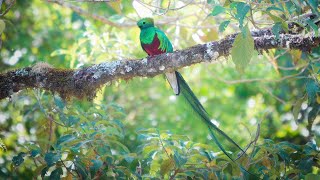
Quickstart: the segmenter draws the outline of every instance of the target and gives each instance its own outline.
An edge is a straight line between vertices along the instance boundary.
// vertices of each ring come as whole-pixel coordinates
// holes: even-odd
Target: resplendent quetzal
[[[192,109],[199,118],[205,122],[209,129],[212,138],[221,151],[229,157],[233,161],[235,161],[225,149],[222,145],[218,140],[218,136],[227,140],[231,144],[232,148],[234,148],[242,153],[245,153],[239,145],[235,142],[226,134],[215,125],[212,123],[208,114],[202,105],[192,91],[182,76],[179,72],[175,71],[176,72],[165,73],[166,77],[174,91],[175,94],[184,97],[188,105],[190,105]],[[154,26],[154,22],[152,18],[144,18],[136,22],[141,31],[140,34],[140,42],[143,49],[149,56],[158,55],[164,53],[168,53],[173,52],[173,48],[170,41],[163,31]]]

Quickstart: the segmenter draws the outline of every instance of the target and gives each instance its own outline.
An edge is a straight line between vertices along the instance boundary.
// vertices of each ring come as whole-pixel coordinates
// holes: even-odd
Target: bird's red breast
[[[155,34],[154,38],[151,44],[141,44],[141,45],[144,50],[149,56],[161,54],[167,52],[164,50],[162,50],[158,47],[160,47],[160,42],[157,36],[157,34]]]

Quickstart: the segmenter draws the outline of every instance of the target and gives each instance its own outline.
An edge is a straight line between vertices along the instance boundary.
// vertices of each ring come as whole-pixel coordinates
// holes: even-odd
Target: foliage
[[[243,147],[250,145],[247,151],[236,163],[229,160],[214,144],[203,124],[199,123],[192,113],[185,108],[184,102],[174,95],[161,77],[149,79],[133,79],[127,82],[120,81],[109,84],[101,90],[92,103],[82,100],[73,100],[66,102],[56,95],[38,90],[27,90],[0,102],[0,177],[15,179],[25,178],[66,179],[78,178],[87,179],[234,179],[248,178],[282,179],[319,179],[320,156],[319,149],[319,109],[320,100],[319,69],[320,47],[303,52],[298,50],[280,49],[255,53],[248,29],[271,27],[275,36],[279,38],[281,33],[289,31],[288,22],[293,22],[304,27],[304,33],[313,33],[318,36],[317,19],[303,19],[302,14],[312,12],[319,18],[319,1],[308,0],[278,1],[212,1],[203,2],[167,1],[121,1],[94,3],[64,1],[70,5],[76,6],[88,12],[103,17],[107,21],[98,21],[90,16],[86,16],[60,4],[41,1],[29,1],[17,0],[12,7],[9,1],[2,2],[1,13],[8,9],[7,13],[0,16],[0,31],[2,42],[0,64],[1,71],[33,65],[37,62],[44,61],[56,67],[75,68],[111,60],[141,58],[146,56],[137,43],[139,31],[135,24],[139,17],[150,11],[149,16],[154,15],[159,27],[164,30],[172,41],[177,50],[197,44],[214,40],[235,32],[242,32],[237,36],[232,53],[232,60],[210,65],[204,64],[186,68],[182,71],[187,81],[211,116],[212,121]],[[227,146],[225,139],[218,139],[222,144]],[[233,157],[237,158],[239,154],[231,152]],[[243,170],[240,165],[249,171]]]

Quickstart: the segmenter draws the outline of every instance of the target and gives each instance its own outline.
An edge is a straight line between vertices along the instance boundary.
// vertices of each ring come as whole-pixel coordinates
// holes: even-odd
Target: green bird
[[[195,113],[194,114],[204,122],[208,127],[212,138],[221,151],[225,154],[234,162],[236,162],[225,149],[222,145],[218,140],[218,136],[226,139],[231,145],[234,148],[241,151],[241,153],[245,154],[244,150],[234,141],[226,134],[215,125],[212,123],[208,114],[204,108],[179,72],[176,71],[174,72],[165,73],[167,79],[173,90],[176,95],[180,95],[185,99],[187,103]],[[136,22],[141,31],[140,34],[140,41],[142,48],[149,56],[158,55],[164,53],[169,53],[173,52],[173,48],[171,42],[163,31],[154,26],[154,22],[152,18],[144,18]],[[241,165],[239,166],[243,169]]]

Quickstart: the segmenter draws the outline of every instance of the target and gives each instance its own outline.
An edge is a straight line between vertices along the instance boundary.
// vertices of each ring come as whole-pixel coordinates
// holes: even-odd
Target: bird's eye
[[[145,24],[145,22],[142,23]]]

